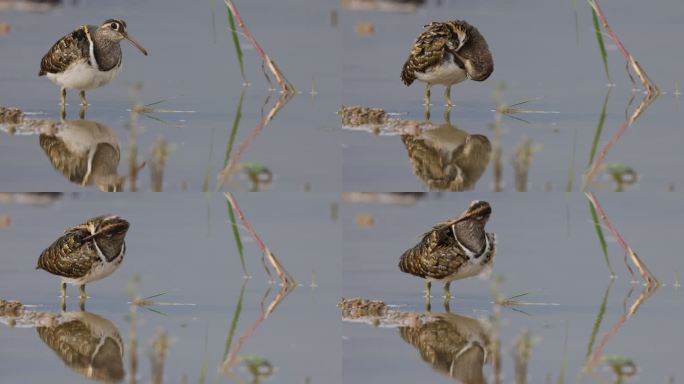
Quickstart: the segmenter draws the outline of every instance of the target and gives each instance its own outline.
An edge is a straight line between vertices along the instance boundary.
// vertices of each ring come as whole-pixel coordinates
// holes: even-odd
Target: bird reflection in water
[[[27,328],[35,328],[41,340],[55,352],[65,365],[88,379],[106,382],[119,382],[124,379],[125,373],[123,360],[124,350],[124,344],[117,328],[112,322],[105,318],[96,314],[84,311],[67,312],[63,311],[58,313],[27,310],[21,303],[14,301],[8,301],[0,299],[0,323],[4,323],[12,329]]]
[[[447,312],[432,315],[431,321],[419,325],[400,327],[399,332],[403,340],[417,349],[422,359],[431,365],[434,370],[465,384],[486,383],[483,371],[483,366],[488,361],[489,336],[483,324],[479,320]]]
[[[486,383],[483,371],[484,366],[490,359],[491,342],[490,329],[487,324],[476,319],[450,312],[449,306],[445,304],[445,312],[441,313],[430,312],[429,306],[425,313],[394,310],[383,302],[357,298],[345,298],[340,304],[343,321],[369,324],[375,327],[386,328],[398,328],[401,338],[419,351],[421,358],[436,371],[464,384],[481,384]]]
[[[489,140],[486,136],[478,134],[471,135],[450,123],[448,119],[434,129],[422,130],[415,134],[404,134],[400,136],[405,146],[413,172],[429,190],[448,191],[461,191],[473,189],[475,185],[485,171],[489,163],[492,148]]]
[[[76,372],[90,379],[108,382],[118,382],[123,380],[125,373],[123,365],[123,358],[124,348],[122,339],[115,325],[110,321],[98,315],[87,312],[65,312],[60,315],[60,322],[53,326],[38,327],[37,331],[42,341],[54,351],[67,366]]]
[[[63,120],[61,128],[54,133],[44,133],[39,136],[40,145],[49,159],[54,168],[64,175],[69,181],[84,186],[96,186],[99,190],[113,192],[122,190],[124,178],[116,173],[120,159],[120,152],[118,139],[112,130],[103,124],[90,120]]]

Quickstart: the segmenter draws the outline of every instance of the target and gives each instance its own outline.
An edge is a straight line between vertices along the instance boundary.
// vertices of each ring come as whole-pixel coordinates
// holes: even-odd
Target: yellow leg
[[[431,85],[428,83],[426,83],[425,96],[425,107],[426,105],[429,109],[430,102],[431,92]]]
[[[60,296],[61,298],[65,298],[66,296],[66,283],[64,282],[62,282],[60,288]]]
[[[450,293],[450,282],[447,282],[444,286],[444,297],[446,301],[450,300],[452,297],[452,295]]]
[[[82,299],[86,299],[88,297],[85,290],[85,284],[82,285],[81,284],[79,288],[80,292],[80,296],[78,296]]]
[[[60,95],[60,117],[63,121],[66,117],[66,108],[65,104],[66,96],[66,90],[65,88],[61,88]]]
[[[450,113],[452,108],[451,106],[447,106],[444,111],[444,117],[445,123],[451,126],[452,125],[450,121]]]
[[[447,106],[451,107],[453,105],[450,94],[451,86],[446,86],[444,94],[444,96],[447,102]]]
[[[81,105],[79,113],[79,118],[81,119],[85,119],[85,115],[87,107],[88,106],[82,105]]]
[[[80,93],[81,105],[85,107],[86,106],[88,105],[87,102],[85,94],[85,91],[80,91]]]
[[[79,300],[79,308],[81,311],[85,311],[85,303],[86,299],[83,297],[82,296]]]

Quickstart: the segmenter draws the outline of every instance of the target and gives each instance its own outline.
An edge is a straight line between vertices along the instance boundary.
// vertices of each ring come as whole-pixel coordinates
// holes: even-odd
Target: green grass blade
[[[223,168],[225,168],[227,165],[231,155],[235,140],[237,131],[241,120],[242,113],[242,109],[246,87],[243,87],[240,97],[239,102],[236,113],[231,130],[228,142],[226,146],[226,150],[224,158]]]
[[[237,249],[239,253],[241,264],[242,269],[245,276],[249,276],[248,271],[247,273],[244,257],[243,245],[241,239],[237,225],[235,215],[232,207],[226,198],[226,202],[230,219],[230,223],[235,240]]]
[[[212,0],[210,1],[211,7],[211,20],[213,39],[213,43],[216,44],[217,40],[216,28],[215,19],[215,12],[216,0]]]
[[[607,54],[604,43],[603,38],[599,24],[599,20],[597,15],[594,9],[592,7],[592,16],[595,32],[596,37],[600,51],[602,60],[604,65],[604,69],[609,83],[611,81],[607,61]]]
[[[600,138],[605,121],[606,115],[607,105],[610,94],[612,88],[611,86],[606,94],[604,100],[600,117],[592,144],[588,166],[590,166],[593,162]]]
[[[247,82],[244,71],[243,55],[239,40],[237,33],[236,24],[232,13],[229,7],[226,6],[232,38],[235,48],[237,57],[239,62],[241,75],[245,83]]]
[[[208,322],[205,326],[204,354],[203,359],[202,367],[200,372],[199,381],[198,379],[199,384],[204,384],[206,381],[206,376],[208,365]]]
[[[214,133],[214,129],[212,129],[211,140],[209,151],[209,157],[206,170],[205,175],[202,186],[202,191],[204,192],[208,192],[210,176],[212,168],[211,165],[213,151]]]
[[[565,384],[565,375],[567,367],[567,352],[568,330],[568,323],[566,322],[564,342],[563,352],[563,356],[562,358],[558,376],[557,384]]]
[[[233,338],[240,315],[241,311],[244,294],[245,287],[248,280],[245,280],[242,285],[240,292],[239,299],[235,309],[234,313],[226,340],[223,358],[224,362],[229,353]]]
[[[566,193],[572,192],[574,182],[575,174],[575,164],[576,150],[577,136],[578,132],[576,128],[573,143],[571,161],[568,172],[568,180],[566,186]]]
[[[159,297],[168,293],[168,291],[164,292],[163,292],[153,295],[144,298],[141,300],[149,300],[153,298]]]
[[[605,313],[607,302],[609,295],[610,290],[615,280],[611,278],[610,282],[605,291],[601,306],[600,307],[592,331],[588,345],[587,350],[586,358],[588,358],[592,352],[594,343],[602,322],[603,317]]]
[[[592,219],[594,224],[598,239],[599,239],[603,255],[607,266],[611,274],[611,276],[615,276],[615,274],[610,263],[607,250],[607,246],[599,220],[597,213],[593,205],[589,201],[590,212],[591,210]]]

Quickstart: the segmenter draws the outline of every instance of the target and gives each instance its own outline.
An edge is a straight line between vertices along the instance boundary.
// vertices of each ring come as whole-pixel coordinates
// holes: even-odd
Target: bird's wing
[[[43,269],[53,274],[70,278],[77,278],[85,276],[90,270],[93,264],[97,261],[97,255],[93,252],[86,252],[90,246],[88,238],[91,233],[85,228],[79,226],[70,230],[54,242],[41,253],[38,261],[37,268]]]
[[[417,38],[412,48],[408,58],[403,67],[401,75],[403,81],[406,85],[410,85],[416,78],[415,72],[425,73],[429,68],[441,63],[444,59],[445,54],[456,52],[466,42],[465,33],[455,33],[453,25],[459,26],[461,24],[434,22],[425,26],[425,29]],[[456,30],[461,30],[457,26]]]
[[[42,76],[48,73],[60,73],[66,70],[71,64],[84,57],[89,58],[90,56],[89,48],[90,34],[88,27],[84,25],[76,30],[63,37],[54,44],[41,60],[41,66],[39,76]]]

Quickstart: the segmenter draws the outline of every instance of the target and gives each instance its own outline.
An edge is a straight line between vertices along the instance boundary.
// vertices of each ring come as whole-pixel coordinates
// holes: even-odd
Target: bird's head
[[[475,200],[471,203],[469,207],[461,216],[456,219],[455,223],[457,223],[471,220],[483,226],[487,223],[492,211],[491,207],[488,202]]]
[[[133,37],[128,34],[126,22],[120,19],[107,19],[98,29],[98,33],[110,40],[114,41],[119,42],[124,39],[128,41],[145,55],[148,55],[147,51],[143,48],[141,44],[136,41]]]

